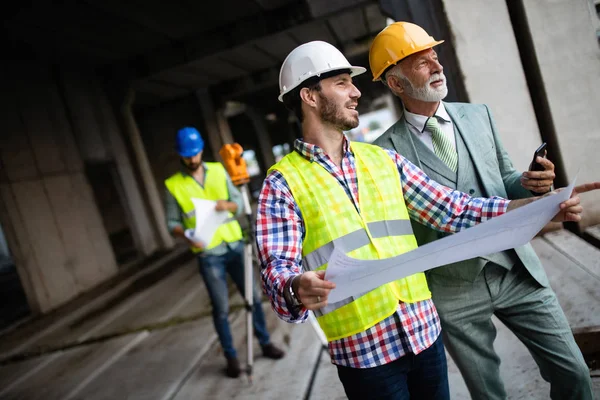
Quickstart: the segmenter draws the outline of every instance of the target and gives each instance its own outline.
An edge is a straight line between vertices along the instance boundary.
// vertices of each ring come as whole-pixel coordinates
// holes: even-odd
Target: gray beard
[[[401,78],[404,84],[404,88],[406,95],[417,100],[428,102],[436,102],[440,101],[446,97],[448,93],[445,77],[443,74],[437,74],[432,76],[424,86],[419,88],[415,87],[407,78]],[[436,89],[431,88],[430,83],[439,79],[444,77],[444,81],[443,86]]]

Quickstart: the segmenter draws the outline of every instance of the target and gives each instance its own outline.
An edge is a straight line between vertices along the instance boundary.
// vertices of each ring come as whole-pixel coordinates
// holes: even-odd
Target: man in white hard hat
[[[439,230],[454,232],[471,226],[527,203],[532,200],[510,201],[498,198],[476,199],[433,182],[423,172],[397,153],[364,143],[350,143],[343,132],[358,126],[357,104],[361,94],[352,81],[352,77],[365,72],[365,68],[352,66],[335,47],[325,42],[315,41],[299,46],[290,53],[281,67],[279,100],[296,113],[302,124],[303,139],[295,141],[294,150],[270,169],[260,194],[255,229],[264,286],[275,311],[283,320],[293,323],[304,322],[312,309],[328,341],[329,352],[349,399],[449,399],[445,352],[440,336],[440,324],[424,275],[420,273],[387,284],[367,293],[333,304],[328,304],[328,295],[334,285],[323,278],[333,246],[360,260],[393,257],[417,247],[408,218],[415,219]],[[581,209],[578,196],[564,202],[557,219],[578,220]]]
[[[528,348],[539,367],[543,378],[551,383],[551,397],[555,399],[592,399],[592,394],[589,370],[575,341],[567,320],[550,285],[542,265],[533,248],[529,245],[448,265],[427,271],[428,283],[441,320],[446,347],[461,371],[473,399],[505,399],[507,394],[500,376],[500,359],[493,347],[496,334],[491,315],[496,315]],[[500,140],[488,108],[484,105],[441,102],[448,92],[442,66],[433,47],[441,44],[419,26],[405,22],[395,22],[380,32],[371,45],[369,57],[374,80],[381,80],[403,103],[404,111],[400,120],[373,143],[383,147],[395,150],[427,173],[429,177],[451,188],[477,196],[498,196],[511,199],[532,197],[532,193],[544,194],[550,191],[554,177],[554,165],[545,158],[539,158],[541,171],[516,172]],[[446,235],[414,220],[413,227],[418,244],[425,245]]]

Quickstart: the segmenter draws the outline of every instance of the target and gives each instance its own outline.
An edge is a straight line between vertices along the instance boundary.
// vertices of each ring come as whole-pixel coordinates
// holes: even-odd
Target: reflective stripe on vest
[[[347,252],[352,251],[369,244],[370,240],[366,230],[360,229],[345,235],[322,246],[303,257],[303,262],[311,270],[316,270],[327,262],[336,246]],[[388,236],[392,236],[413,235],[413,230],[409,220],[393,220],[389,221],[381,221],[371,222],[367,224],[369,230],[373,238],[380,238]]]
[[[361,229],[345,235],[328,243],[313,251],[304,257],[303,261],[309,270],[316,270],[326,263],[335,248],[339,248],[348,253],[368,244],[370,241],[367,230]],[[394,236],[413,235],[412,227],[409,220],[392,220],[390,221],[379,221],[367,223],[367,226],[373,238],[381,238],[389,236]],[[350,297],[335,303],[329,303],[324,307],[314,312],[317,317],[327,314],[347,304],[364,295],[369,292],[364,292],[352,297]]]
[[[411,250],[417,247],[404,202],[399,173],[395,164],[385,151],[375,146],[352,142],[351,147],[355,157],[359,193],[357,207],[337,180],[320,163],[311,163],[296,152],[290,153],[272,168],[282,173],[301,212],[305,229],[302,247],[302,270],[325,269],[333,248],[341,248],[349,256],[359,259],[376,259],[392,257]],[[347,337],[367,329],[391,315],[397,310],[398,301],[415,302],[431,298],[424,275],[420,273],[389,283],[369,292],[326,307],[316,312],[318,321],[329,341]]]
[[[194,205],[190,198],[195,198],[211,200],[221,200],[229,198],[229,193],[227,187],[227,176],[224,167],[219,163],[205,163],[206,167],[206,174],[203,188],[193,177],[186,174],[180,173],[176,173],[165,181],[165,185],[169,191],[177,201],[183,214],[183,224],[186,229],[191,229],[195,228],[195,212]],[[219,245],[224,241],[230,243],[241,240],[243,236],[240,225],[230,212],[229,218],[218,228],[206,249],[211,249]],[[196,253],[203,251],[196,248],[191,248],[192,251]]]

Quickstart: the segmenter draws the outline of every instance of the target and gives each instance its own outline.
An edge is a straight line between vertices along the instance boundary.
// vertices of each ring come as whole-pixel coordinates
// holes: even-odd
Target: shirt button
[[[469,194],[473,195],[475,192],[475,190],[474,189],[470,189],[469,192]]]

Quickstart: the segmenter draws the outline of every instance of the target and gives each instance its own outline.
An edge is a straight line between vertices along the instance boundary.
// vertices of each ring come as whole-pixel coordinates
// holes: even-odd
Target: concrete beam
[[[235,79],[223,82],[217,85],[213,91],[215,93],[220,95],[217,102],[221,103],[231,99],[237,99],[250,93],[257,92],[278,84],[279,71],[279,67],[274,67],[263,70]]]
[[[223,137],[220,127],[224,122],[219,121],[219,117],[215,109],[209,90],[207,88],[203,88],[196,91],[196,94],[202,114],[206,131],[205,132],[208,138],[208,143],[211,148],[213,156],[216,161],[220,161],[219,151],[224,144],[227,143],[227,138]]]
[[[264,165],[267,170],[269,168],[276,163],[273,153],[273,145],[267,128],[265,122],[263,114],[253,107],[247,105],[246,110],[246,114],[252,122],[256,135],[257,140]]]
[[[315,0],[311,1],[293,2],[286,6],[265,12],[207,32],[178,41],[174,44],[143,55],[131,60],[127,63],[133,70],[133,76],[137,79],[142,79],[183,64],[187,64],[225,50],[252,42],[298,26],[342,12],[346,10],[374,3],[374,0],[333,1]]]

